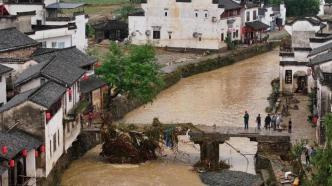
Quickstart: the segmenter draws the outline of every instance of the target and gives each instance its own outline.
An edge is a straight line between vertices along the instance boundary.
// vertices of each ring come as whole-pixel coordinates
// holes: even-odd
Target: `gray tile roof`
[[[8,132],[10,133],[4,132],[0,132],[0,146],[7,146],[9,152],[5,155],[1,153],[0,152],[0,157],[9,160],[13,158],[20,153],[24,149],[25,149],[29,151],[37,148],[43,143],[34,137],[22,132],[16,131],[12,132]]]
[[[48,64],[43,68],[41,72],[42,74],[50,79],[54,80],[61,84],[65,86],[69,86],[76,82],[78,79],[82,77],[85,72],[84,70],[80,68],[73,65],[72,66],[72,62],[65,59],[61,56],[57,56]]]
[[[35,103],[44,107],[49,108],[55,103],[59,100],[66,91],[66,88],[54,82],[50,81],[49,81],[46,83],[40,88],[32,94],[29,98],[29,100]]]
[[[37,89],[34,89],[27,91],[17,95],[14,97],[4,105],[5,106],[0,107],[0,113],[8,110],[18,105],[23,103],[28,100],[29,96]]]
[[[33,66],[32,66],[20,74],[15,82],[15,86],[17,86],[25,83],[34,78],[39,77],[41,76],[59,83],[66,87],[71,85],[81,77],[85,72],[84,70],[80,68],[75,65],[73,65],[72,61],[71,61],[64,57],[59,55],[56,56],[52,56],[52,59],[46,59],[50,61],[48,62],[43,62]]]
[[[84,80],[80,82],[80,92],[84,93],[85,94],[102,87],[107,84],[102,80],[95,76],[90,76],[88,80]]]
[[[332,43],[328,43],[328,44],[320,46],[320,47],[315,48],[310,52],[308,56],[312,56],[318,54],[327,50],[332,49]]]
[[[15,28],[9,28],[5,29],[1,29],[0,32],[0,52],[11,50],[13,50],[27,47],[40,45],[39,44],[39,43],[26,35],[20,32]]]
[[[32,79],[40,76],[41,75],[41,71],[44,66],[45,66],[50,62],[44,62],[32,66],[23,71],[18,77],[14,83],[16,87],[17,86],[26,82],[27,82]]]
[[[237,3],[232,0],[219,0],[219,6],[220,8],[224,8],[226,10],[230,10],[242,8],[242,6],[241,5]]]
[[[24,63],[30,60],[31,59],[25,58],[8,58],[0,57],[0,63]]]
[[[47,61],[54,56],[60,56],[64,59],[71,62],[77,66],[80,67],[91,65],[97,62],[97,59],[87,55],[79,50],[75,47],[68,47],[70,48],[56,49],[37,49],[33,55],[33,59],[39,62]]]
[[[255,30],[264,30],[270,27],[264,23],[260,21],[254,21],[252,22],[248,22],[244,24],[249,27],[250,27]]]
[[[310,60],[309,64],[310,66],[322,64],[322,63],[332,61],[332,51],[329,51],[329,52],[322,54],[318,55],[312,59]]]
[[[30,101],[35,103],[48,109],[56,102],[60,99],[63,94],[65,93],[66,89],[65,87],[51,81],[48,81],[48,82],[44,84],[39,87],[22,93],[17,95],[4,105],[4,106],[0,107],[0,113],[9,110],[14,107],[23,103],[26,101]]]
[[[8,72],[12,71],[13,69],[6,66],[0,64],[0,75],[1,75]]]

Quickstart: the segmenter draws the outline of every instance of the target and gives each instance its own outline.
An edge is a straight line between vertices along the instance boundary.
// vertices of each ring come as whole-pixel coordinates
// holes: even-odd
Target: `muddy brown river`
[[[196,75],[182,80],[168,89],[160,93],[152,103],[141,107],[127,114],[121,122],[142,124],[147,123],[151,123],[154,117],[158,117],[160,121],[166,123],[189,122],[196,124],[227,126],[243,126],[243,115],[245,110],[248,110],[250,117],[249,127],[255,127],[255,117],[260,113],[265,117],[265,109],[268,105],[267,98],[271,91],[270,81],[278,76],[278,51],[272,51],[243,61],[239,63],[209,72]],[[191,155],[189,163],[177,163],[170,161],[162,161],[150,162],[137,166],[120,166],[105,164],[98,159],[99,146],[90,151],[82,158],[74,162],[65,172],[62,180],[61,185],[86,185],[90,186],[105,185],[138,185],[203,185],[200,180],[197,173],[191,171],[191,164],[199,158],[199,149],[184,146],[182,150]],[[230,143],[245,154],[249,154],[245,158],[239,154],[233,149],[225,145],[221,145],[219,158],[231,164],[233,170],[237,170],[254,174],[254,162],[252,154],[256,153],[257,149],[257,144],[246,139],[240,138],[231,138]]]

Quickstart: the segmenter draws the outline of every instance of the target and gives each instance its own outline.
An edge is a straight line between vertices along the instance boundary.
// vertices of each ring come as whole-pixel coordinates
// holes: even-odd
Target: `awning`
[[[90,76],[89,79],[85,80],[82,80],[80,83],[80,92],[84,94],[89,93],[93,91],[106,85],[106,83],[102,80],[95,76]]]
[[[249,22],[245,23],[246,26],[256,31],[265,30],[270,27],[268,26],[270,25],[267,25],[264,23],[260,21],[252,21],[254,22]]]
[[[54,3],[49,5],[45,8],[48,9],[73,9],[81,7],[85,5],[84,3]]]

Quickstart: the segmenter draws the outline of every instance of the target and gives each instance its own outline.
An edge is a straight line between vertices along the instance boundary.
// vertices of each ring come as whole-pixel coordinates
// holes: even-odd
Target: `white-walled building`
[[[237,3],[231,0],[215,1],[187,0],[171,0],[167,1],[157,0],[151,0],[141,4],[143,12],[129,17],[129,37],[133,44],[141,44],[150,43],[156,46],[161,47],[189,48],[208,49],[218,49],[226,46],[224,40],[227,35],[231,35],[233,40],[240,40],[241,22],[240,14],[241,6]]]
[[[4,7],[5,13],[10,15],[0,15],[0,28],[16,27],[22,32],[26,33],[33,39],[39,42],[43,43],[43,47],[54,48],[62,48],[75,46],[82,51],[86,50],[88,45],[86,35],[85,29],[88,19],[83,10],[84,3],[60,3],[56,0],[33,0],[29,1],[21,0],[3,0],[3,2],[0,1],[0,6]],[[27,25],[27,20],[31,24]],[[63,13],[65,12],[71,12],[69,13]]]
[[[286,8],[284,3],[279,4],[281,5],[271,6],[262,4],[262,7],[258,9],[259,19],[260,21],[267,25],[269,25],[269,30],[273,31],[274,30],[281,29],[286,23]]]
[[[291,43],[286,47],[282,47],[280,53],[280,87],[282,92],[302,92],[306,93],[311,91],[310,87],[312,86],[313,81],[308,75],[311,71],[309,67],[307,66],[311,56],[317,47],[321,46],[321,44],[317,44],[316,40],[321,37],[316,34],[319,34],[326,25],[319,20],[314,18],[305,18],[301,19],[296,19],[291,22],[286,24],[285,29],[291,36]]]
[[[6,105],[7,99],[7,83],[6,83],[9,72],[13,71],[12,70],[12,68],[9,68],[5,66],[0,64],[0,107],[4,105],[5,103]]]

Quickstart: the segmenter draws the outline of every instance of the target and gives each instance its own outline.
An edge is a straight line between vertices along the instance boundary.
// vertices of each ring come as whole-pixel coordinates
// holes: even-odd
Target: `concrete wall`
[[[224,12],[224,9],[218,8],[218,4],[212,4],[212,1],[206,1],[194,0],[190,3],[179,3],[174,0],[167,1],[153,0],[149,0],[147,4],[142,4],[142,7],[145,11],[145,16],[129,16],[129,37],[133,44],[141,44],[150,43],[156,46],[163,47],[188,48],[211,49],[218,49],[226,46],[224,42],[221,41],[221,34],[224,33],[224,37],[226,37],[228,31],[233,33],[232,34],[238,30],[238,37],[232,39],[239,40],[241,33],[241,20],[240,16],[229,18],[235,21],[232,25],[227,25],[227,19],[220,19],[220,15]],[[160,39],[153,39],[153,31],[157,31],[160,30]]]
[[[9,186],[9,181],[8,183],[9,178],[8,174],[8,170],[7,170],[1,175],[0,176],[0,185],[3,186]]]
[[[33,60],[30,60],[26,62],[20,62],[16,63],[10,62],[2,62],[1,64],[5,66],[9,67],[13,69],[14,70],[10,72],[11,75],[13,80],[17,80],[15,79],[19,76],[18,75],[31,66],[37,64],[37,62]]]
[[[68,121],[64,122],[64,143],[65,153],[71,147],[73,143],[77,138],[81,131],[81,123],[80,118],[78,115],[74,121]]]
[[[305,64],[302,66],[290,66],[292,65],[286,66],[280,66],[279,72],[280,82],[280,90],[284,92],[293,92],[295,91],[297,87],[297,83],[295,79],[294,78],[294,74],[297,72],[303,72],[307,73],[309,67],[305,66]],[[286,84],[285,80],[285,76],[286,70],[292,70],[292,83],[290,84]],[[308,85],[308,90],[310,86],[311,85]],[[310,92],[310,90],[307,91]]]
[[[292,36],[294,31],[299,31],[303,32],[307,31],[311,32],[315,32],[315,33],[320,30],[320,26],[313,26],[312,24],[305,20],[299,20],[297,21],[291,25],[287,25],[285,26],[285,30]]]
[[[66,93],[64,99],[63,97],[63,101],[64,105],[63,103],[64,113],[66,114],[73,109],[75,105],[79,102],[80,95],[78,87],[78,83],[79,83],[78,81],[75,83],[70,87],[72,91],[72,98],[70,101],[69,96],[68,90]]]
[[[26,158],[26,176],[29,177],[30,177],[30,179],[28,183],[28,185],[32,185],[30,186],[36,185],[36,162],[35,153],[35,149],[33,149],[29,151],[28,154]]]

